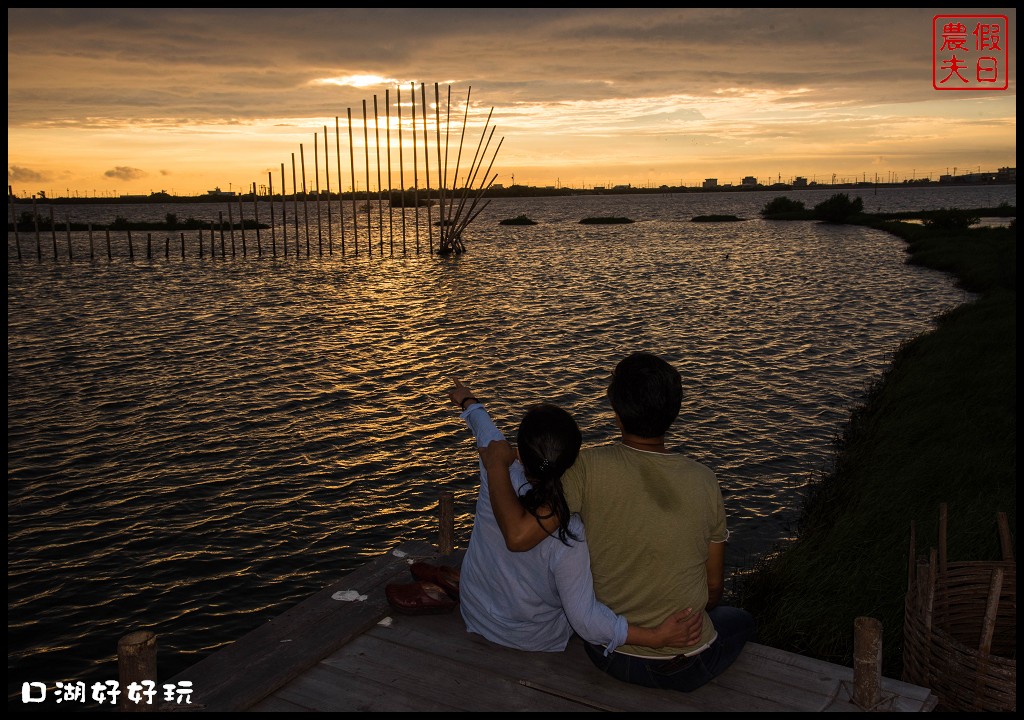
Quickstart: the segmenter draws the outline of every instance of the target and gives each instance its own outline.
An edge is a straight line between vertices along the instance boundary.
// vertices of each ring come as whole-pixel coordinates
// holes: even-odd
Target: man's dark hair
[[[665,435],[680,412],[682,397],[682,387],[680,374],[674,367],[661,358],[650,353],[639,352],[632,354],[620,361],[614,370],[608,392],[610,403],[620,420],[624,431],[643,438],[653,438]]]

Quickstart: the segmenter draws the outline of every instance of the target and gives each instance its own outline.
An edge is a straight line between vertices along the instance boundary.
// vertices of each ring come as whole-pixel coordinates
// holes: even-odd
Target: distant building
[[[742,187],[757,187],[758,183],[756,178],[752,176],[745,176],[742,181]]]
[[[793,182],[793,188],[806,188],[808,185],[808,180],[804,177],[796,177]]]
[[[704,180],[702,187],[706,190],[711,190],[717,188],[718,184],[718,178],[708,178]]]
[[[235,195],[235,192],[231,191],[222,191],[219,186],[212,190],[208,190],[208,195],[215,196],[224,196],[231,197]]]

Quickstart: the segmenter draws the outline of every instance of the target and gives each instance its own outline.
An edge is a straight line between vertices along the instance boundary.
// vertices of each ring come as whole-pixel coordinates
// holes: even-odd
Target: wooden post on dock
[[[118,642],[117,649],[119,678],[121,690],[119,698],[119,712],[156,712],[159,706],[151,697],[147,704],[144,694],[142,701],[137,703],[130,700],[127,689],[133,682],[141,686],[144,681],[153,682],[152,688],[156,688],[157,678],[157,646],[155,633],[148,631],[137,631],[124,636]]]
[[[439,533],[438,546],[439,554],[444,555],[450,555],[454,550],[454,497],[452,491],[444,491],[440,493],[439,504]]]
[[[881,700],[882,630],[882,623],[876,619],[868,617],[857,617],[855,621],[854,656],[854,688],[852,701],[863,710],[869,710],[875,707]]]

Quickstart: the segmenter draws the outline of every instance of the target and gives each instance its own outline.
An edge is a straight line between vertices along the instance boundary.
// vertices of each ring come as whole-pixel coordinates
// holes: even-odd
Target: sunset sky
[[[44,191],[49,195],[198,194],[215,187],[234,190],[279,181],[279,168],[303,151],[312,188],[314,136],[323,173],[323,127],[329,127],[332,190],[338,190],[333,151],[335,118],[340,118],[344,186],[349,190],[347,110],[353,111],[357,183],[363,188],[362,103],[370,109],[369,143],[374,144],[373,99],[378,98],[383,132],[385,90],[393,103],[400,88],[406,123],[411,84],[425,83],[429,102],[437,82],[444,102],[451,86],[450,154],[454,154],[470,92],[465,154],[472,155],[488,119],[502,145],[492,168],[498,183],[590,187],[596,185],[698,185],[707,177],[734,184],[751,175],[766,183],[803,176],[811,180],[916,178],[1016,166],[1016,29],[1014,9],[628,9],[93,9],[8,9],[8,182],[18,197]],[[944,91],[933,88],[933,16],[942,14],[1008,16],[1008,90]],[[411,184],[411,139],[407,126],[403,135],[407,186]]]

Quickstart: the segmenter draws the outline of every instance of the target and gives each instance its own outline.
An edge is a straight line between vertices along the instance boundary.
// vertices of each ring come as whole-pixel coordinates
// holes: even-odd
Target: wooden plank
[[[424,700],[373,678],[349,673],[342,669],[319,664],[276,692],[274,697],[280,697],[314,712],[410,712],[427,711],[455,712],[459,709],[443,702],[424,702]]]
[[[542,709],[558,712],[578,711],[581,707],[574,701],[543,695],[519,683],[506,672],[502,673],[471,663],[460,657],[440,656],[421,649],[387,643],[368,636],[364,636],[322,662],[345,676],[360,679],[362,687],[383,686],[390,697],[401,696],[409,699],[417,709],[425,711],[447,710],[466,711],[494,710],[511,711],[530,711]]]
[[[788,710],[793,704],[786,702],[773,702],[758,697],[740,686],[721,697],[722,693],[709,687],[690,693],[652,689],[617,681],[596,669],[586,656],[579,638],[573,638],[565,651],[559,653],[518,651],[497,645],[466,631],[460,617],[454,614],[434,617],[396,618],[390,627],[379,626],[371,629],[350,647],[343,648],[324,662],[330,663],[347,662],[340,658],[358,646],[361,656],[393,657],[401,646],[456,659],[462,667],[448,670],[455,677],[468,677],[485,670],[503,678],[510,675],[524,686],[547,694],[584,699],[595,707],[613,707],[619,710],[652,711],[724,711],[749,709],[753,703],[766,711]],[[485,696],[470,709],[483,710],[496,709]],[[461,683],[452,682],[449,692],[462,692]],[[369,645],[368,638],[380,639],[382,645]],[[437,682],[446,682],[442,676]]]
[[[697,712],[862,711],[850,702],[854,670],[749,642],[736,663],[719,677],[692,693],[651,689],[614,680],[592,666],[576,636],[562,653],[524,652],[500,646],[467,631],[459,611],[437,616],[392,615],[383,591],[388,582],[409,580],[408,563],[415,558],[460,565],[461,553],[439,559],[427,543],[411,543],[375,559],[169,681],[193,680],[193,710],[281,712],[358,710],[363,711],[693,711]],[[875,710],[930,711],[938,702],[930,690],[883,677],[883,701]],[[347,603],[331,598],[338,590],[354,591],[365,598]]]
[[[379,621],[389,610],[383,590],[386,584],[395,580],[408,578],[408,564],[405,558],[389,553],[369,562],[230,645],[181,673],[169,681],[191,680],[193,684],[193,704],[208,711],[236,711],[245,709],[258,702]],[[335,592],[353,590],[366,599],[350,602],[331,599]],[[430,548],[422,543],[403,547],[410,555],[429,557]]]

